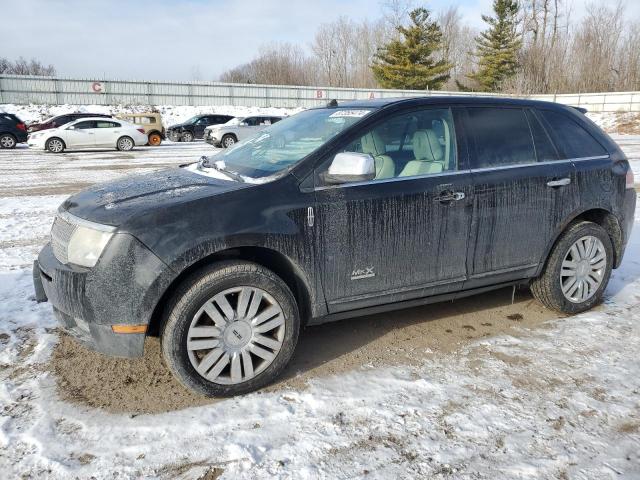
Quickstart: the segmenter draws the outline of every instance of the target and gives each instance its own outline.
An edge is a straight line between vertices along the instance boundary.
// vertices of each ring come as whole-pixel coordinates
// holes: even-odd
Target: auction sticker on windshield
[[[339,110],[331,114],[328,118],[349,117],[355,117],[359,118],[364,116],[371,112],[371,110],[348,110]]]

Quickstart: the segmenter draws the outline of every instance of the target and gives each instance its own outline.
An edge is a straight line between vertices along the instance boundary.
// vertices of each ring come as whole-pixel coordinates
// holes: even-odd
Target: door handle
[[[435,201],[440,201],[438,202],[444,203],[463,200],[466,196],[464,192],[459,192],[445,191],[441,192],[439,196],[435,197]]]
[[[559,187],[568,185],[571,183],[571,179],[567,177],[566,178],[562,178],[557,180],[548,181],[546,186],[553,187]]]

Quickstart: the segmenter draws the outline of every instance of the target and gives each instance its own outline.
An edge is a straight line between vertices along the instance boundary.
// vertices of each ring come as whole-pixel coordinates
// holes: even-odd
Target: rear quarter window
[[[524,110],[517,108],[477,107],[469,107],[468,111],[471,134],[475,144],[476,153],[473,157],[472,168],[487,168],[530,163],[536,162],[536,156],[531,131]]]
[[[539,110],[539,111],[554,142],[560,151],[563,158],[582,158],[607,155],[607,151],[588,131],[567,115],[563,113],[549,110]]]

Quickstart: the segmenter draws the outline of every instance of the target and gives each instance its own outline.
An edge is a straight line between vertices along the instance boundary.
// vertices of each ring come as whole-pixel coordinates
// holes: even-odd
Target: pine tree
[[[519,67],[518,54],[522,44],[522,39],[517,31],[518,17],[520,6],[517,0],[493,0],[494,17],[483,14],[482,18],[490,26],[476,38],[476,55],[478,59],[478,70],[467,77],[476,82],[478,86],[477,90],[488,92],[496,92],[502,89],[505,81],[516,74]],[[469,88],[457,82],[458,86],[461,90],[469,90]]]
[[[383,88],[411,89],[420,90],[427,89],[437,89],[449,79],[449,72],[453,65],[444,60],[435,60],[432,55],[442,48],[442,32],[437,22],[430,20],[430,12],[424,8],[417,8],[409,14],[412,23],[408,26],[400,26],[396,27],[402,37],[390,41],[388,44],[378,49],[371,67],[376,79]]]

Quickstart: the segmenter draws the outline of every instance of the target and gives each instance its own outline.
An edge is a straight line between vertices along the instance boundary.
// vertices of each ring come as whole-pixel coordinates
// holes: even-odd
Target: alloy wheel
[[[57,139],[50,139],[48,143],[48,148],[51,152],[56,153],[57,153],[61,152],[64,148],[64,146],[61,140]]]
[[[132,149],[133,147],[133,143],[130,139],[125,137],[126,138],[121,138],[118,143],[120,150],[127,151]]]
[[[562,263],[560,278],[561,289],[566,299],[573,303],[582,303],[594,296],[601,285],[605,275],[607,263],[606,250],[601,240],[594,236],[584,236],[579,239],[571,246]]]
[[[234,138],[230,136],[227,136],[224,140],[224,146],[227,148],[229,148],[235,144],[236,142]]]
[[[274,360],[282,347],[285,335],[285,321],[282,308],[272,296],[262,289],[248,286],[241,286],[225,290],[205,302],[195,315],[189,327],[187,335],[187,350],[191,364],[200,375],[213,383],[229,385],[248,381],[266,369]]]
[[[10,149],[15,147],[16,142],[14,138],[10,135],[3,135],[0,139],[0,146],[3,148]]]

